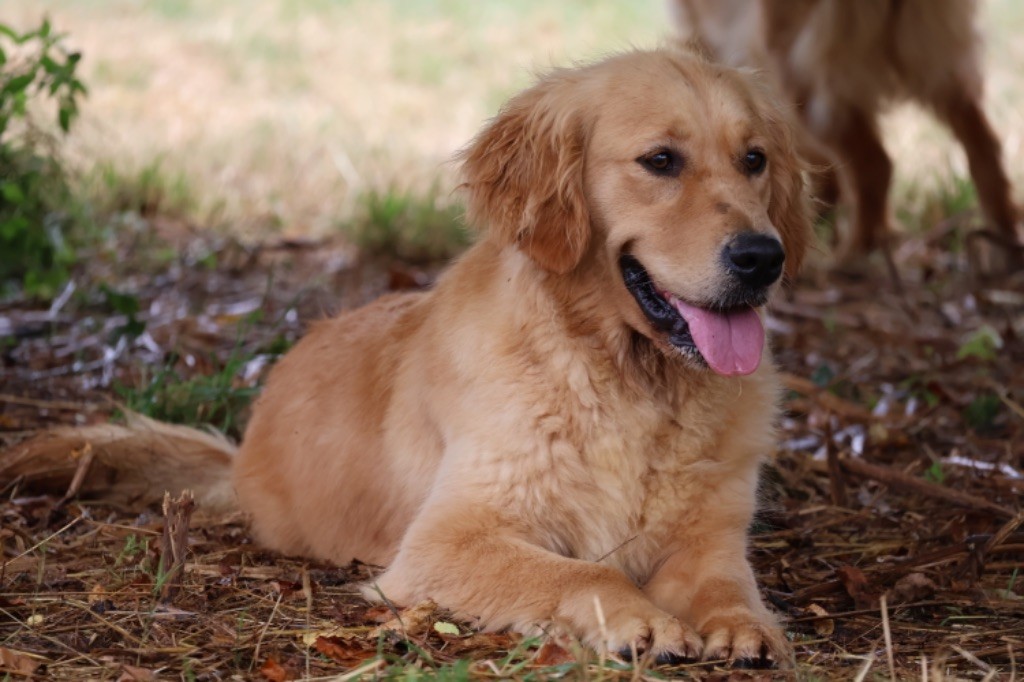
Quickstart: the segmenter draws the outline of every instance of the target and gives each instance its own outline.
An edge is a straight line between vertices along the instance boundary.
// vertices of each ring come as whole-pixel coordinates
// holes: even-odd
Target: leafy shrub
[[[8,290],[19,285],[28,295],[50,298],[66,278],[74,256],[73,246],[67,239],[72,199],[66,171],[59,157],[57,135],[39,125],[37,119],[47,104],[56,106],[56,123],[61,134],[67,133],[78,114],[78,101],[87,91],[75,74],[81,55],[64,49],[61,35],[53,33],[48,19],[43,21],[38,29],[21,33],[0,22],[0,286]]]

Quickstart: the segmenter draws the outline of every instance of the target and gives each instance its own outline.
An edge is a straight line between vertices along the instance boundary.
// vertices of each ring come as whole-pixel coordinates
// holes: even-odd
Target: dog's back
[[[980,88],[979,35],[975,26],[976,2],[969,0],[800,0],[750,2],[745,0],[674,0],[673,10],[680,27],[717,60],[733,65],[769,68],[784,77],[786,89],[815,116],[835,115],[834,102],[855,103],[860,109],[875,110],[891,100],[907,97],[927,102],[944,90],[957,87],[965,80]]]

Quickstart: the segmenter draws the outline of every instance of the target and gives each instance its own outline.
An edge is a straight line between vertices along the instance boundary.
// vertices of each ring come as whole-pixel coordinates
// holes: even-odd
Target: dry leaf
[[[452,623],[444,621],[438,621],[434,623],[433,628],[437,633],[443,636],[459,636],[460,632],[458,626]]]
[[[109,594],[102,584],[95,584],[89,591],[87,598],[88,604],[92,605],[104,601],[109,595]]]
[[[887,597],[890,604],[903,604],[926,600],[934,596],[938,588],[933,581],[923,574],[918,572],[909,574],[898,580],[892,589],[888,592]]]
[[[568,651],[553,640],[549,638],[544,643],[539,649],[535,658],[534,663],[540,666],[553,666],[576,661],[575,657]]]
[[[385,632],[394,632],[409,637],[421,635],[427,632],[430,620],[434,615],[437,609],[436,603],[431,600],[427,600],[413,607],[408,608],[401,611],[398,618],[394,618],[372,630],[369,634],[370,639],[375,639]]]
[[[117,682],[154,682],[157,678],[155,672],[151,670],[125,664],[122,667],[122,671]]]
[[[485,633],[474,633],[467,637],[450,638],[445,635],[445,652],[454,656],[463,656],[470,652],[475,657],[500,651],[507,651],[513,649],[519,641],[507,633]]]
[[[817,635],[821,637],[831,637],[835,629],[835,624],[833,618],[819,618],[813,621],[813,626]],[[826,609],[820,605],[812,602],[806,609],[810,615],[824,617],[830,615]]]
[[[393,617],[393,613],[390,608],[385,605],[376,605],[367,609],[363,617],[363,621],[368,622],[372,622],[380,624],[385,623]]]
[[[292,672],[272,658],[268,658],[260,668],[260,673],[270,682],[286,682],[295,679]]]
[[[836,569],[836,574],[853,600],[857,609],[876,609],[879,605],[879,594],[870,588],[866,575],[860,569],[852,566],[845,566]]]
[[[355,666],[376,655],[376,650],[365,648],[365,640],[353,640],[337,637],[318,637],[314,644],[315,649],[332,660],[347,667]]]
[[[31,675],[40,666],[40,662],[32,658],[26,654],[2,647],[0,647],[0,670],[16,673],[23,675]]]

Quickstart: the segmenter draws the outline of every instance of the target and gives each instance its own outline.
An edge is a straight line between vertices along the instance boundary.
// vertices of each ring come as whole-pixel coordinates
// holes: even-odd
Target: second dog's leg
[[[940,98],[934,104],[936,111],[950,127],[967,154],[970,172],[978,193],[980,203],[986,217],[1007,241],[1013,243],[1018,242],[1017,227],[1018,215],[1012,199],[1011,186],[1003,165],[1001,155],[1001,145],[977,99],[971,97],[966,89],[959,89],[953,93]]]
[[[849,108],[836,114],[822,135],[831,147],[835,149],[847,181],[845,189],[852,191],[854,207],[852,232],[844,241],[841,251],[841,258],[848,260],[865,254],[881,246],[888,233],[888,209],[887,196],[892,174],[892,163],[882,144],[874,118],[860,109]]]

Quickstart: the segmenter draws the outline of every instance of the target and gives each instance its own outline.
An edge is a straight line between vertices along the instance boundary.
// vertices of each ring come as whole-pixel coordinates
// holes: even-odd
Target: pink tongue
[[[680,314],[688,322],[690,333],[696,346],[709,365],[716,373],[726,376],[748,375],[754,372],[760,364],[765,338],[765,332],[759,316],[752,307],[724,313],[719,313],[695,307],[672,296],[671,300]]]

